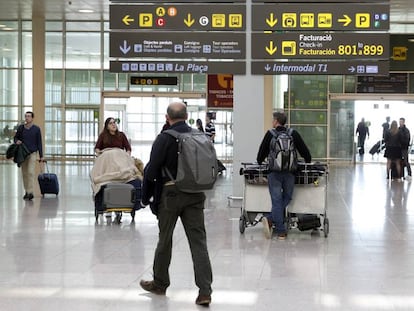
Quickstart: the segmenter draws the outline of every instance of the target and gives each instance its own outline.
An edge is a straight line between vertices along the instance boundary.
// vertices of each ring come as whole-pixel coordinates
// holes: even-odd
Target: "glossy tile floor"
[[[409,181],[386,183],[384,163],[366,163],[353,166],[330,167],[327,207],[331,230],[327,238],[318,233],[291,231],[285,241],[264,238],[261,224],[246,229],[242,236],[239,231],[240,202],[232,202],[229,208],[227,197],[232,192],[231,167],[219,180],[215,190],[208,194],[205,213],[209,247],[214,277],[211,310],[285,310],[414,310],[414,200]],[[194,304],[197,293],[187,241],[180,222],[175,231],[172,263],[170,270],[172,283],[165,296],[154,296],[143,291],[138,284],[141,278],[150,279],[154,250],[157,239],[157,226],[155,217],[146,209],[137,212],[135,224],[130,225],[130,215],[124,215],[122,225],[95,224],[89,177],[90,165],[51,163],[50,169],[58,174],[61,186],[60,196],[36,197],[32,202],[22,201],[20,170],[10,162],[0,162],[1,175],[0,202],[0,310],[86,311],[101,310],[192,310],[205,309]]]

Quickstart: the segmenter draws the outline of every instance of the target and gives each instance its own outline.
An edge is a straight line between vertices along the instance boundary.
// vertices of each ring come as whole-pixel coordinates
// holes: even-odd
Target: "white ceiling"
[[[31,20],[34,15],[44,15],[46,19],[53,20],[67,19],[68,20],[109,20],[109,0],[0,0],[0,20],[11,20],[20,18],[27,20]],[[390,33],[414,33],[414,0],[390,0],[391,11],[390,18]],[[92,10],[94,13],[78,13],[83,9]],[[167,1],[164,2],[179,2],[177,1]],[[364,0],[369,3],[371,0]]]

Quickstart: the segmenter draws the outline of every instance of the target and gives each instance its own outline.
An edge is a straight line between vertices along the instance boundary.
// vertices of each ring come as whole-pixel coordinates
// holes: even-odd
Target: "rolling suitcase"
[[[381,140],[379,141],[375,144],[373,146],[370,150],[369,152],[372,156],[373,155],[376,153],[380,153],[381,149]]]
[[[137,198],[137,192],[139,186],[139,192],[141,188],[141,184],[139,180],[139,185],[134,183],[110,183],[103,186],[102,205],[103,210],[99,211],[97,208],[97,204],[95,204],[95,213],[96,221],[98,221],[98,217],[100,213],[106,212],[115,212],[116,215],[115,222],[121,224],[122,212],[129,212],[132,218],[132,222],[134,222],[135,212],[141,194],[139,193],[139,198]]]
[[[47,161],[43,161],[44,165],[45,165],[46,171],[38,175],[38,180],[40,188],[41,193],[44,197],[45,194],[54,194],[57,196],[59,192],[59,184],[58,179],[56,174],[52,173],[49,172],[49,167],[48,169]]]

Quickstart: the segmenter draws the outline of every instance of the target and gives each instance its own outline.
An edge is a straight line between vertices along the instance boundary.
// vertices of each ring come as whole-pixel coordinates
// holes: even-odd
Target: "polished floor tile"
[[[219,178],[215,190],[208,192],[205,213],[208,242],[214,277],[211,310],[239,311],[248,310],[393,310],[414,310],[414,199],[409,182],[386,182],[384,163],[372,161],[350,166],[330,166],[326,212],[330,222],[330,232],[326,239],[321,232],[299,231],[291,230],[286,241],[264,239],[262,224],[246,228],[244,234],[239,232],[240,201],[227,202],[232,190],[232,167]],[[20,170],[9,162],[0,162],[1,173],[0,180],[0,310],[55,310],[99,311],[114,310],[197,310],[201,308],[193,304],[197,294],[188,244],[181,224],[177,223],[171,267],[171,285],[165,297],[155,296],[145,292],[139,287],[139,279],[151,279],[153,255],[158,233],[156,219],[147,208],[137,212],[135,224],[131,224],[129,215],[124,215],[121,225],[95,224],[89,175],[91,163],[50,163],[50,169],[58,175],[61,187],[59,195],[38,196],[31,202],[23,201]]]

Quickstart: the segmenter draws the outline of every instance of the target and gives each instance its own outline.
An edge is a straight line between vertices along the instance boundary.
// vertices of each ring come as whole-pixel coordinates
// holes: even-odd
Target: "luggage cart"
[[[324,236],[327,237],[329,233],[329,221],[327,215],[327,198],[328,172],[327,165],[319,163],[298,163],[298,171],[295,177],[295,187],[292,199],[286,211],[286,221],[288,225],[288,230],[295,229],[302,231],[316,229],[324,232]],[[244,166],[240,169],[240,175],[244,175],[244,181],[243,198],[239,223],[239,229],[241,234],[245,232],[245,228],[256,225],[261,221],[263,214],[271,212],[271,200],[269,192],[267,178],[268,170],[266,164],[260,165],[256,163],[240,163]]]
[[[244,233],[246,227],[254,226],[261,221],[263,214],[271,211],[271,201],[268,188],[267,175],[268,172],[267,165],[260,165],[253,163],[240,163],[244,166],[240,170],[240,175],[244,175],[244,181],[243,196],[241,210],[241,215],[239,221],[239,227],[240,233]]]
[[[288,229],[299,229],[300,231],[311,230],[319,230],[324,232],[324,236],[327,237],[329,233],[329,220],[327,216],[327,198],[328,176],[328,168],[326,164],[316,163],[299,163],[298,167],[298,171],[295,178],[295,187],[292,199],[287,208],[287,219]]]

